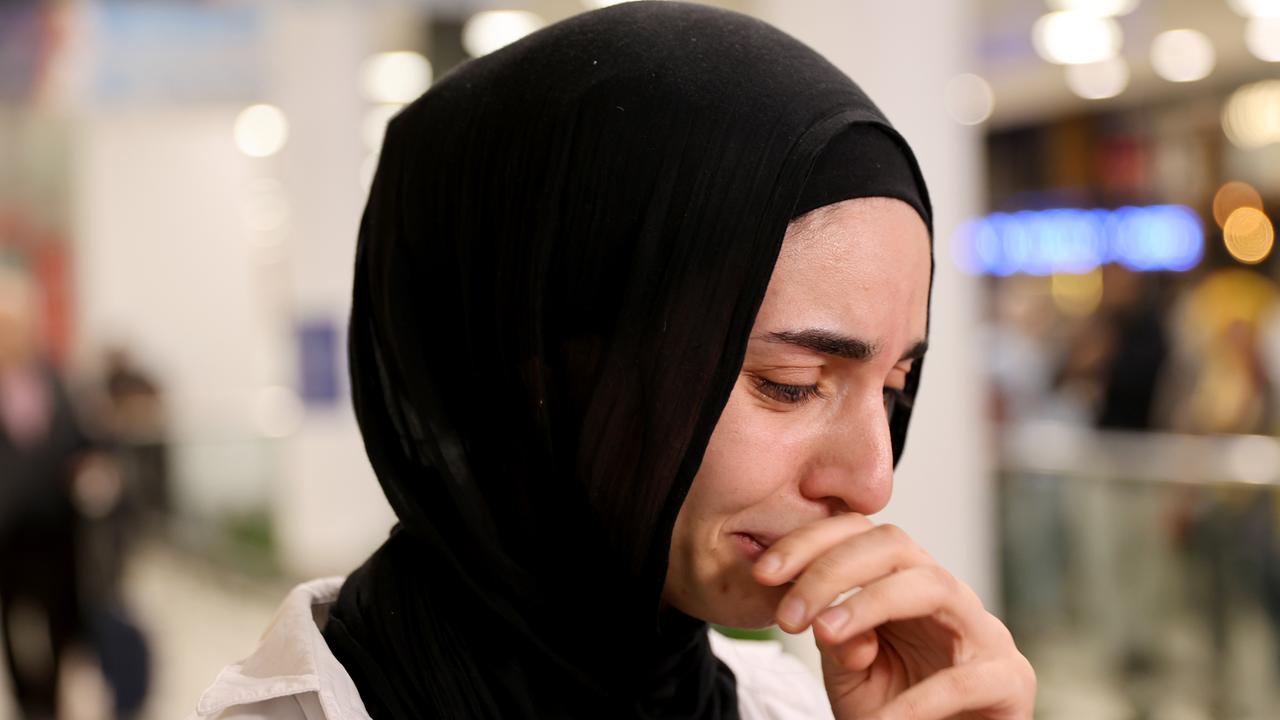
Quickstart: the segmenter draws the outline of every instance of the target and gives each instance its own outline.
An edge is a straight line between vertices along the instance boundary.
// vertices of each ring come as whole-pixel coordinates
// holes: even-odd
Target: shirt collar
[[[226,667],[199,699],[197,709],[199,716],[210,716],[230,707],[315,691],[326,717],[359,720],[370,720],[353,681],[330,650],[321,633],[344,579],[340,576],[310,581],[295,587],[286,597],[253,653],[243,660]]]

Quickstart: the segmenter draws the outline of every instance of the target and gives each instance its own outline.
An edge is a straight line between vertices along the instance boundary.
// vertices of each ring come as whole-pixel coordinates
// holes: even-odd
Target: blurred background
[[[57,718],[182,718],[222,666],[249,653],[287,589],[301,579],[349,572],[383,539],[393,520],[366,461],[349,404],[343,348],[356,229],[386,120],[444,73],[546,24],[611,2],[574,0],[350,0],[5,0],[0,3],[0,614],[6,672],[0,673],[0,718]],[[864,86],[917,149],[938,210],[932,349],[909,445],[885,519],[903,526],[1006,620],[1040,676],[1039,718],[1098,719],[1280,718],[1280,293],[1273,227],[1280,185],[1280,1],[1248,0],[727,0],[715,3],[769,20],[819,49]],[[813,661],[805,640],[784,639],[791,650]]]

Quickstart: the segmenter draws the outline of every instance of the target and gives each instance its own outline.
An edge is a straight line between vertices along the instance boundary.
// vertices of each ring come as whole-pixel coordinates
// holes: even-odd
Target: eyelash
[[[822,397],[817,384],[809,385],[796,385],[776,383],[764,378],[757,378],[757,387],[762,393],[778,401],[792,404],[796,404],[817,397]]]
[[[817,385],[795,385],[776,383],[764,378],[757,378],[757,387],[762,393],[778,401],[790,404],[797,404],[821,395]],[[912,400],[902,389],[887,387],[883,389],[886,396],[886,409],[911,408]]]

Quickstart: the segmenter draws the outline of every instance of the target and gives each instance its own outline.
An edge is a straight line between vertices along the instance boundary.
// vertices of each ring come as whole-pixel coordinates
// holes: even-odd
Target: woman
[[[72,501],[73,476],[91,447],[76,418],[70,397],[54,369],[41,356],[37,342],[38,290],[25,273],[12,269],[0,255],[0,630],[10,686],[21,718],[54,718],[59,710],[60,673],[67,652],[83,631],[79,596],[81,585],[76,563],[78,521]]]
[[[391,122],[361,228],[349,341],[354,401],[369,457],[400,522],[382,548],[341,584],[319,582],[294,592],[258,654],[227,671],[199,704],[203,717],[681,718],[892,717],[1030,717],[1035,680],[1001,624],[901,532],[866,519],[888,500],[893,463],[901,452],[925,343],[931,265],[929,200],[906,142],[850,80],[807,47],[757,20],[700,5],[632,2],[570,19],[458,69]],[[790,633],[814,626],[824,657],[826,692],[787,657],[708,634],[706,622],[759,627],[776,621]],[[837,596],[858,585],[864,590],[827,610]]]

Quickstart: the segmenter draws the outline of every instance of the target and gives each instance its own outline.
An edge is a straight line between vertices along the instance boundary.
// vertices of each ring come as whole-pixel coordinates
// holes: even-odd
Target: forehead
[[[889,198],[858,198],[823,207],[797,219],[789,226],[756,324],[761,330],[780,325],[819,325],[886,340],[902,335],[913,335],[909,341],[923,337],[926,325],[930,269],[930,242],[927,228],[917,212],[905,202]]]

